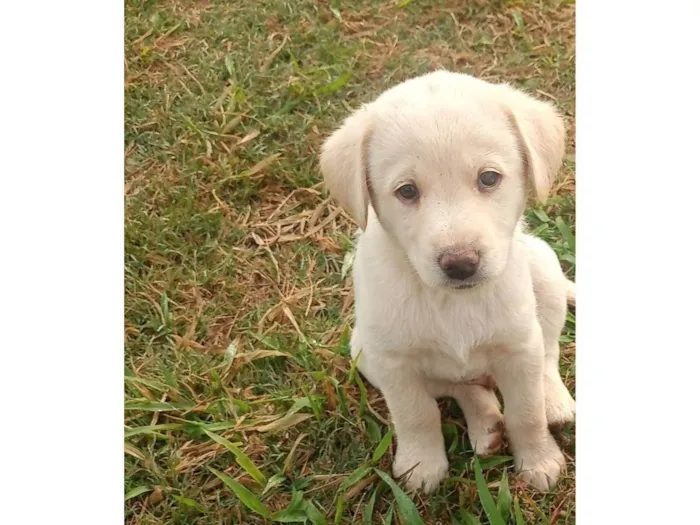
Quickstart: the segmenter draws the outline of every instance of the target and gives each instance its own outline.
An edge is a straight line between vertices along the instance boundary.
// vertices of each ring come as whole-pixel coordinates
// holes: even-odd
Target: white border
[[[700,1],[667,2],[588,0],[577,3],[577,387],[577,519],[582,525],[668,524],[697,522],[697,452],[692,420],[698,414],[697,391],[700,344],[697,339],[699,280],[697,269],[698,234],[697,217],[700,195],[698,82],[697,67]]]
[[[10,3],[4,6],[0,48],[3,70],[0,92],[2,115],[0,216],[2,220],[2,335],[3,467],[3,519],[9,523],[48,523],[62,516],[74,524],[123,523],[122,381],[123,361],[123,6],[121,2],[76,2]],[[700,173],[698,166],[697,43],[700,3],[692,1],[661,2],[586,0],[577,5],[577,195],[578,199],[577,516],[581,524],[690,523],[695,517],[697,458],[692,420],[697,412],[698,341],[695,334],[699,277],[696,270]]]
[[[11,523],[123,524],[123,28],[123,2],[83,2],[12,2],[3,4],[0,43],[2,78],[0,82],[1,127],[0,208],[2,229],[1,268],[2,377],[0,391],[3,407],[1,447],[3,452],[2,522]]]

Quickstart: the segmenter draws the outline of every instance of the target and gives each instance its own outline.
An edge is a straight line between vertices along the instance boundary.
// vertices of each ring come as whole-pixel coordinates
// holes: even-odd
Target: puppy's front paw
[[[563,454],[552,437],[547,433],[547,438],[543,444],[524,451],[520,451],[515,454],[515,464],[520,478],[538,490],[543,491],[547,491],[551,489],[555,486],[561,471],[565,464],[565,459]]]
[[[430,452],[424,451],[419,451],[415,448],[409,449],[405,454],[399,447],[393,466],[393,471],[394,477],[399,478],[405,474],[405,480],[406,486],[410,491],[422,489],[424,493],[428,494],[437,488],[440,483],[446,476],[449,469],[448,461],[444,450]]]
[[[559,429],[564,426],[574,422],[575,418],[576,406],[575,401],[559,377],[552,379],[545,378],[545,402],[547,422],[549,427],[554,430]]]

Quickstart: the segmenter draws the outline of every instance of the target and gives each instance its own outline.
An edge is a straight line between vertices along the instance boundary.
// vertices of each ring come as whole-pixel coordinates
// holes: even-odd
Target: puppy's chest
[[[491,347],[500,343],[504,340],[511,329],[511,322],[507,314],[506,306],[496,301],[461,304],[448,301],[442,303],[420,302],[414,303],[411,314],[406,316],[406,323],[398,338],[402,339],[400,344],[427,375],[439,379],[459,381],[480,375],[488,371],[488,352]]]

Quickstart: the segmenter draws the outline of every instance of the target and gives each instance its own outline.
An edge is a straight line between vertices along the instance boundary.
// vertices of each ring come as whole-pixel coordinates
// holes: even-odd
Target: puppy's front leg
[[[506,350],[493,361],[493,370],[496,381],[503,396],[506,433],[520,477],[540,490],[548,490],[554,486],[565,463],[564,457],[548,429],[545,405],[544,376],[544,349],[540,330],[535,330],[535,334],[524,344]]]
[[[385,373],[380,387],[388,406],[395,428],[397,443],[397,450],[393,467],[394,476],[399,477],[406,474],[407,486],[410,490],[421,489],[427,494],[435,489],[446,475],[449,468],[445,450],[440,420],[440,413],[436,400],[430,393],[424,380],[417,375],[404,369]]]

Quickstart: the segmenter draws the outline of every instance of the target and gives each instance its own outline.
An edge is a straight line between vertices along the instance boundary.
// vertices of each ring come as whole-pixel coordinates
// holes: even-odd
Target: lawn
[[[326,195],[316,164],[321,143],[351,110],[399,81],[441,67],[468,72],[493,81],[508,81],[543,99],[553,100],[568,119],[569,141],[565,164],[550,202],[527,212],[531,228],[554,247],[571,277],[575,274],[574,7],[570,2],[460,0],[370,1],[126,1],[125,33],[125,508],[127,523],[166,524],[270,523],[272,519],[313,523],[575,523],[574,432],[567,429],[559,438],[568,459],[568,472],[550,494],[535,494],[516,480],[508,456],[474,462],[460,412],[451,401],[442,402],[444,432],[451,464],[450,478],[430,497],[413,494],[410,501],[381,478],[390,468],[394,446],[385,405],[377,392],[362,382],[348,358],[348,332],[352,323],[352,285],[349,273],[354,225]],[[562,372],[570,389],[575,388],[575,318],[571,315],[562,339]]]

